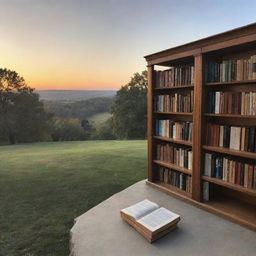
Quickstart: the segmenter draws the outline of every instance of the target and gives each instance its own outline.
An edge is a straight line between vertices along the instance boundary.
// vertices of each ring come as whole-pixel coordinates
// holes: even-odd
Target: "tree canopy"
[[[5,140],[12,144],[19,142],[24,142],[42,140],[46,136],[46,132],[51,115],[45,112],[43,104],[39,100],[39,96],[33,92],[33,88],[29,87],[25,82],[24,78],[18,75],[17,72],[6,69],[0,69],[0,136],[2,140]]]
[[[141,139],[145,138],[146,134],[147,120],[147,73],[148,72],[144,71],[140,74],[136,72],[131,78],[130,82],[122,87],[117,93],[115,100],[111,108],[113,129],[116,136],[121,139]]]

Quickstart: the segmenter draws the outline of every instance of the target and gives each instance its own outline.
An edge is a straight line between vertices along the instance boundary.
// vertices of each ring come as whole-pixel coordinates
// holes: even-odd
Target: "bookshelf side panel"
[[[147,107],[148,105],[147,114],[147,132],[148,152],[148,180],[152,182],[154,178],[153,171],[153,127],[154,123],[153,112],[153,95],[154,71],[154,67],[155,66],[151,65],[149,66],[148,67],[148,92]]]
[[[192,185],[192,198],[197,201],[201,201],[201,176],[202,152],[201,148],[202,144],[202,96],[203,74],[203,58],[201,54],[195,56],[195,76],[194,97],[193,120],[193,140],[192,144],[193,154],[193,162]]]

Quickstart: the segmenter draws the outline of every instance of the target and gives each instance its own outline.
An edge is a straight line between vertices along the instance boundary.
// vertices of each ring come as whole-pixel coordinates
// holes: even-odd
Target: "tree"
[[[69,118],[71,119],[58,119],[54,120],[52,137],[54,141],[69,141],[84,140],[86,136],[84,129],[81,125],[81,123],[79,119],[75,119]]]
[[[14,71],[6,69],[0,69],[0,127],[1,137],[9,141],[9,143],[13,144],[17,142],[25,142],[43,140],[47,136],[47,132],[49,128],[49,120],[51,119],[51,115],[45,112],[42,102],[39,101],[39,96],[33,92],[33,88],[26,85],[25,80]]]
[[[118,91],[114,102],[111,107],[112,119],[114,133],[118,138],[123,139],[140,139],[145,138],[146,134],[147,120],[147,72],[143,71],[141,74],[137,73],[134,74],[129,83],[124,86]]]

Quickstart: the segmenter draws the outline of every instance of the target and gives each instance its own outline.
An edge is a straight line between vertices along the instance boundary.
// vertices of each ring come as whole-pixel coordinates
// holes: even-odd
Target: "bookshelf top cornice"
[[[180,60],[203,53],[211,52],[212,51],[240,45],[245,44],[252,43],[256,42],[256,22],[248,25],[234,29],[221,33],[208,37],[185,44],[168,49],[148,55],[144,56],[149,65],[164,65],[168,62],[177,60],[181,59]]]

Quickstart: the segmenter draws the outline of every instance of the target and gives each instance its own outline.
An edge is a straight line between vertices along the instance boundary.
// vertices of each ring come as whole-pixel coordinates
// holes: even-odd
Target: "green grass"
[[[0,256],[8,256],[25,255],[29,256],[68,255],[69,231],[73,224],[74,219],[113,194],[144,178],[146,174],[146,141],[89,141],[87,142],[65,142],[39,143],[0,147]]]
[[[107,112],[101,112],[103,113],[99,113],[92,116],[88,118],[89,121],[100,122],[104,122],[111,117],[111,114]]]

